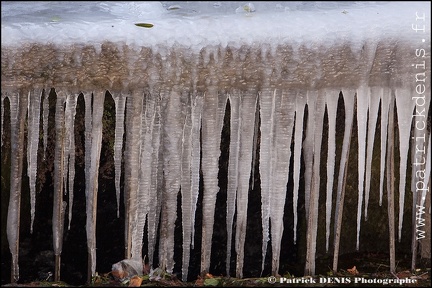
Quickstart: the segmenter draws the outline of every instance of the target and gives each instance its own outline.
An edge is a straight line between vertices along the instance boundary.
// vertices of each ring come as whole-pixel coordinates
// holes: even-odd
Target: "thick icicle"
[[[358,141],[358,196],[357,219],[357,232],[356,249],[359,250],[359,242],[361,221],[364,190],[365,163],[366,155],[366,141]],[[357,125],[358,139],[366,139],[367,133],[367,120],[368,104],[370,92],[369,87],[365,86],[360,86],[357,90]]]
[[[299,91],[296,97],[296,109],[295,124],[294,147],[294,153],[293,176],[293,180],[294,184],[293,191],[293,206],[294,222],[293,227],[294,237],[294,243],[296,243],[297,239],[298,208],[298,197],[300,177],[301,159],[302,148],[303,134],[304,113],[306,102],[306,93]]]
[[[137,193],[137,207],[135,214],[131,215],[131,221],[133,226],[132,235],[131,258],[137,260],[142,260],[142,248],[143,244],[144,228],[149,208],[150,198],[149,198],[151,183],[151,173],[152,165],[151,167],[152,153],[152,140],[153,128],[155,113],[155,101],[151,94],[145,93],[145,102],[141,126],[140,153],[139,178],[139,185]]]
[[[282,91],[282,93],[277,93],[276,97],[274,146],[275,152],[272,156],[274,165],[272,180],[274,184],[272,185],[273,189],[270,196],[270,207],[272,250],[272,275],[278,275],[281,247],[281,243],[284,227],[283,220],[289,171],[291,152],[292,132],[293,132],[295,109],[295,93],[291,91]]]
[[[125,106],[127,95],[122,93],[112,95],[115,103],[116,115],[115,133],[114,146],[114,156],[115,178],[116,195],[117,203],[117,216],[119,219],[120,193],[120,182],[121,174],[122,152],[123,147],[124,125],[124,116]]]
[[[181,180],[181,151],[182,133],[184,121],[184,117],[181,108],[181,97],[177,86],[170,91],[163,92],[162,97],[167,98],[166,108],[165,109],[163,123],[163,146],[164,162],[163,166],[164,172],[164,184],[162,208],[161,229],[161,239],[165,239],[160,244],[160,250],[159,255],[161,262],[161,268],[171,274],[174,267],[174,233],[177,210],[177,199],[180,188]]]
[[[156,241],[156,235],[158,231],[159,219],[162,199],[158,192],[162,190],[162,171],[163,173],[162,164],[162,156],[159,156],[163,149],[160,149],[161,135],[161,121],[160,100],[159,95],[155,93],[155,116],[153,126],[152,144],[151,177],[151,184],[149,194],[149,199],[152,199],[152,205],[149,206],[148,217],[148,258],[150,267],[153,267],[153,258]]]
[[[216,197],[219,190],[218,183],[218,176],[220,149],[221,133],[226,103],[227,95],[219,94],[215,86],[208,87],[204,100],[203,111],[204,118],[202,118],[202,169],[204,185],[203,207],[202,241],[201,268],[201,272],[209,271],[211,248],[211,243],[213,232],[214,217]]]
[[[128,96],[126,119],[126,124],[128,128],[126,131],[125,166],[125,170],[124,174],[125,180],[124,196],[125,210],[125,258],[131,258],[133,237],[134,221],[138,207],[138,201],[137,196],[139,184],[140,149],[142,114],[144,93],[136,91],[132,91],[132,95]]]
[[[39,136],[40,114],[40,102],[43,90],[42,89],[31,92],[29,92],[28,97],[28,125],[27,148],[27,167],[29,180],[31,212],[31,221],[30,232],[33,233],[33,226],[35,214],[36,192],[37,164],[37,159],[39,143]]]
[[[269,89],[263,89],[259,97],[260,105],[261,125],[260,161],[259,165],[261,184],[261,201],[262,227],[263,231],[262,254],[262,270],[264,269],[264,265],[269,237],[270,205],[270,194],[272,190],[272,184],[273,167],[272,162],[274,150],[273,148],[274,140],[274,127],[276,90],[267,88]]]
[[[335,90],[327,90],[326,93],[326,101],[329,126],[328,135],[328,143],[327,166],[327,179],[326,202],[326,252],[328,252],[329,244],[330,230],[330,226],[332,210],[333,186],[336,152],[336,123],[337,107],[339,96],[339,91]]]
[[[196,206],[199,194],[200,168],[201,153],[200,144],[201,122],[203,103],[203,99],[202,95],[193,95],[192,114],[192,144],[191,167],[191,180],[192,202],[192,210],[191,214],[193,220],[195,219]],[[194,248],[194,220],[191,224],[191,247]]]
[[[395,118],[394,108],[395,104],[394,91],[392,91],[390,97],[390,101],[388,117],[388,124],[387,155],[386,162],[387,170],[386,168],[387,190],[388,210],[389,232],[389,248],[390,268],[390,272],[394,273],[396,268],[395,253],[395,214],[394,210],[395,206],[394,201],[394,188],[395,184],[394,171],[394,151],[395,139],[394,116]]]
[[[49,107],[49,99],[50,91],[48,90],[44,92],[43,109],[43,155],[43,159],[47,158],[46,157],[46,152],[48,137],[48,127]]]
[[[412,101],[411,94],[409,90],[403,89],[396,89],[395,94],[396,99],[397,115],[397,121],[399,130],[399,134],[400,168],[399,177],[400,175],[399,186],[399,217],[398,238],[401,242],[402,226],[404,213],[405,191],[406,178],[407,166],[407,162],[411,130],[411,126],[414,104],[415,106],[415,101]]]
[[[227,275],[230,275],[230,265],[232,242],[232,234],[237,190],[238,186],[238,168],[240,137],[240,106],[241,100],[238,93],[229,96],[231,110],[230,123],[230,138],[229,157],[228,172],[227,195],[227,246],[226,269]]]
[[[7,237],[10,251],[12,255],[11,264],[11,281],[16,283],[19,279],[19,265],[18,261],[19,253],[20,210],[22,176],[23,164],[24,132],[25,118],[27,107],[27,94],[20,92],[15,92],[8,94],[10,105],[11,140],[11,155],[15,155],[11,158],[10,193],[7,218]]]
[[[342,223],[343,208],[344,202],[346,179],[349,155],[350,145],[352,130],[354,114],[355,93],[353,90],[347,89],[348,90],[342,91],[344,100],[345,120],[345,124],[344,133],[341,156],[339,168],[338,179],[338,184],[336,200],[335,206],[334,247],[333,271],[337,273],[340,238]]]
[[[255,116],[257,97],[257,92],[252,88],[244,92],[233,91],[232,97],[238,97],[240,104],[239,106],[240,110],[238,114],[238,138],[239,143],[238,148],[238,169],[236,175],[238,179],[237,199],[236,204],[237,208],[236,227],[236,242],[235,244],[237,256],[236,266],[236,274],[238,278],[242,278],[243,276],[244,248],[247,224],[247,215],[248,199],[249,185],[251,177],[253,144],[254,130],[254,125],[250,125],[255,122]]]
[[[386,163],[386,155],[388,124],[389,111],[391,98],[391,90],[388,88],[382,88],[381,101],[381,145],[380,168],[380,194],[379,203],[380,207],[382,204],[383,193],[385,169]]]
[[[54,186],[53,209],[52,223],[53,237],[53,245],[55,257],[55,275],[54,277],[55,281],[59,281],[60,277],[60,259],[62,251],[64,224],[64,212],[66,207],[63,201],[64,181],[65,173],[64,153],[65,147],[64,143],[65,131],[65,115],[64,106],[66,98],[62,92],[57,93],[55,117],[55,124],[56,138],[55,145],[54,168]]]
[[[365,204],[364,209],[365,217],[366,221],[368,216],[367,212],[368,207],[370,190],[371,172],[373,152],[374,143],[376,128],[376,124],[378,116],[379,107],[381,95],[380,96],[381,89],[376,87],[372,87],[371,92],[369,96],[368,124],[367,145],[367,150],[365,184]]]
[[[318,206],[320,182],[320,166],[321,152],[322,136],[325,107],[325,91],[322,90],[318,91],[312,91],[308,92],[308,98],[312,97],[316,99],[315,105],[310,107],[309,115],[313,114],[314,120],[313,147],[313,168],[311,178],[310,192],[309,209],[309,213],[305,215],[308,219],[307,224],[307,246],[305,270],[305,275],[315,275],[315,266],[316,244],[318,221]]]
[[[88,172],[89,181],[88,182],[89,186],[86,186],[86,212],[87,216],[86,221],[87,243],[89,255],[89,276],[94,276],[96,271],[96,226],[97,206],[98,184],[98,179],[100,159],[100,155],[102,143],[102,118],[104,109],[105,91],[98,91],[93,94],[92,128],[90,132],[91,136],[91,149],[86,151],[86,155],[90,153],[90,168]]]
[[[187,278],[189,269],[191,240],[191,233],[194,216],[192,213],[193,198],[192,185],[192,142],[192,99],[187,91],[182,94],[182,105],[185,113],[184,118],[184,123],[182,131],[181,152],[181,183],[182,217],[183,246],[182,265],[182,280],[187,282]]]

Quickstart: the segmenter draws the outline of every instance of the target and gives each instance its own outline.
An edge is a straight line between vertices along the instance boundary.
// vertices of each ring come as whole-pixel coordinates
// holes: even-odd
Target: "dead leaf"
[[[207,278],[214,278],[212,274],[208,273],[204,276]]]
[[[132,287],[140,287],[142,283],[142,278],[138,276],[133,276],[130,280],[129,285],[127,286]]]
[[[359,273],[357,269],[356,270],[356,266],[352,266],[354,267],[350,269],[348,267],[347,271],[351,274],[354,275],[358,275]]]
[[[199,276],[198,276],[197,280],[195,282],[195,286],[200,287],[204,286],[204,279]]]

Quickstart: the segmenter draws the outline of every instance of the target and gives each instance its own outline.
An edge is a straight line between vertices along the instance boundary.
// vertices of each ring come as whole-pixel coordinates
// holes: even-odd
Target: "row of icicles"
[[[327,186],[326,195],[326,250],[329,246],[331,216],[334,212],[334,253],[333,270],[337,271],[347,167],[355,109],[357,113],[358,139],[366,139],[358,145],[358,173],[357,250],[359,246],[360,221],[363,213],[366,218],[370,191],[372,154],[378,111],[381,106],[380,206],[386,185],[389,208],[390,271],[395,271],[395,244],[394,185],[391,181],[394,171],[394,133],[396,109],[400,141],[399,240],[401,235],[409,144],[412,133],[412,116],[415,104],[408,90],[362,86],[358,89],[347,89],[342,91],[345,113],[344,133],[338,179],[334,179],[336,152],[336,115],[340,90],[324,89],[317,91],[284,91],[272,89],[220,92],[212,86],[204,93],[191,93],[173,89],[154,93],[133,92],[113,94],[116,112],[114,153],[117,206],[120,202],[120,175],[124,156],[125,236],[126,258],[142,259],[144,224],[148,224],[148,258],[152,267],[158,225],[161,225],[159,254],[160,266],[168,272],[172,272],[174,265],[174,225],[176,217],[177,193],[181,191],[183,242],[182,280],[187,279],[191,248],[194,244],[194,223],[201,169],[204,183],[201,271],[209,271],[216,196],[219,190],[218,176],[221,134],[226,104],[230,100],[231,109],[227,201],[227,274],[229,276],[234,218],[236,214],[235,238],[236,264],[236,276],[242,278],[249,184],[259,128],[260,134],[259,166],[261,185],[263,242],[262,256],[264,260],[271,232],[272,258],[272,275],[278,274],[286,193],[291,157],[293,157],[293,179],[294,243],[297,237],[297,208],[301,161],[303,153],[305,172],[305,206],[307,218],[307,246],[305,275],[314,275],[320,179],[319,173],[323,126],[325,109],[328,115]],[[19,223],[25,124],[28,128],[27,155],[31,202],[31,222],[33,227],[36,197],[37,157],[41,108],[42,103],[43,144],[46,149],[49,111],[48,93],[35,89],[31,91],[7,92],[2,94],[1,111],[3,116],[5,98],[9,98],[12,148],[10,195],[7,225],[7,235],[12,256],[12,281],[18,281]],[[74,124],[78,94],[57,90],[55,121],[56,132],[54,174],[53,243],[56,258],[55,279],[59,281],[64,221],[68,207],[69,230],[72,217],[73,190],[75,161]],[[102,139],[102,117],[106,91],[83,92],[85,103],[86,226],[89,261],[89,277],[96,274],[96,216],[99,162]],[[429,185],[430,171],[430,135],[419,144],[427,147],[427,162],[423,168],[427,170],[424,181]],[[413,197],[413,205],[424,204],[426,192],[418,197]],[[413,240],[413,268],[416,260],[417,241]],[[413,169],[411,188],[419,178]],[[69,192],[69,206],[63,199],[63,193]],[[308,109],[307,121],[303,123],[306,105]],[[334,196],[336,205],[331,207]]]

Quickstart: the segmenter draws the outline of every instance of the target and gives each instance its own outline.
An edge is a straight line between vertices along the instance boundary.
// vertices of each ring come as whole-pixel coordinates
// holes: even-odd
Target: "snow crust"
[[[236,1],[224,2],[133,2],[101,1],[79,2],[70,1],[30,2],[2,2],[1,45],[11,46],[32,43],[72,44],[83,43],[99,44],[105,41],[126,43],[126,45],[152,47],[158,45],[183,45],[197,49],[210,45],[231,45],[250,44],[254,42],[263,42],[276,44],[284,42],[312,44],[317,43],[325,43],[330,46],[335,43],[350,41],[353,46],[358,45],[366,38],[409,37],[415,36],[411,25],[415,19],[416,12],[423,11],[428,19],[430,15],[430,3],[424,2],[253,2]],[[152,28],[137,27],[135,23],[145,23],[154,24]]]

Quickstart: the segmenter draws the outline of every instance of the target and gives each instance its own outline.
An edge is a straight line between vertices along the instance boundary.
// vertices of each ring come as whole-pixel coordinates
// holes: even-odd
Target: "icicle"
[[[126,117],[126,125],[128,129],[126,129],[125,168],[124,174],[125,180],[124,196],[125,210],[125,258],[131,258],[133,242],[133,230],[135,225],[134,220],[137,214],[138,204],[137,196],[139,184],[140,149],[141,131],[143,103],[144,94],[133,90],[132,95],[128,96]]]
[[[407,163],[412,118],[415,101],[412,100],[411,95],[409,91],[404,89],[397,89],[395,92],[396,99],[397,115],[397,120],[399,131],[400,170],[399,175],[400,175],[399,188],[399,223],[398,232],[399,241],[401,241],[402,227],[404,213],[405,191]]]
[[[382,206],[383,191],[384,183],[384,179],[386,160],[386,156],[387,136],[388,126],[389,108],[391,97],[391,92],[389,88],[383,88],[381,96],[381,145],[380,168],[380,196],[379,205]]]
[[[177,198],[181,182],[181,146],[184,117],[181,108],[181,97],[175,87],[172,91],[161,95],[167,98],[166,108],[163,121],[163,132],[164,174],[165,188],[163,192],[163,202],[161,224],[161,239],[165,239],[160,244],[160,251],[159,258],[161,262],[161,268],[171,274],[174,267],[174,233],[177,210]]]
[[[11,281],[15,283],[19,280],[19,265],[18,261],[19,253],[20,210],[22,174],[23,167],[24,133],[25,118],[27,107],[27,95],[20,92],[18,93],[14,92],[8,95],[10,106],[11,139],[11,159],[10,192],[7,219],[7,237],[10,251],[12,255],[11,264]]]
[[[151,95],[147,94],[145,96],[145,109],[143,117],[141,119],[141,137],[140,142],[141,146],[140,150],[139,181],[139,185],[137,195],[137,208],[131,220],[133,224],[132,239],[131,258],[139,260],[142,258],[142,251],[144,228],[149,209],[150,199],[149,197],[151,184],[151,170],[152,168],[151,163],[153,151],[152,150],[152,142],[153,128],[155,113],[155,103],[154,99]]]
[[[381,95],[380,94],[381,89],[376,87],[372,87],[369,96],[369,102],[368,123],[367,146],[367,153],[365,183],[365,219],[366,221],[368,216],[367,212],[368,207],[370,190],[371,170],[373,153],[373,149],[376,129],[376,124],[378,116],[379,107]]]
[[[304,113],[306,102],[306,96],[304,92],[298,91],[296,98],[296,109],[295,124],[294,147],[294,158],[293,179],[294,183],[293,192],[293,200],[294,222],[293,226],[294,234],[294,244],[296,243],[297,239],[298,208],[298,197],[300,177],[301,157],[301,152],[303,137],[303,133]]]
[[[113,96],[116,108],[116,120],[115,129],[114,156],[115,178],[116,195],[117,203],[117,218],[119,218],[120,194],[121,165],[122,161],[123,138],[124,132],[124,116],[125,106],[127,95],[121,93]]]
[[[86,194],[88,191],[89,184],[90,178],[89,172],[90,170],[90,164],[91,157],[90,157],[92,134],[92,93],[83,93],[84,98],[85,102],[85,172],[86,190]],[[86,195],[87,198],[87,194]]]
[[[306,136],[303,143],[303,148],[305,168],[304,176],[305,182],[305,207],[306,215],[309,215],[309,205],[312,179],[313,163],[313,154],[314,144],[313,146],[314,138],[315,120],[314,109],[315,105],[316,97],[312,96],[309,92],[307,95],[307,103],[308,111],[306,132]]]
[[[43,103],[43,152],[44,150],[43,156],[44,161],[46,158],[46,152],[48,137],[48,127],[49,107],[49,99],[50,91],[45,91],[45,93]]]
[[[355,92],[348,89],[342,92],[344,100],[345,120],[345,124],[344,133],[341,156],[338,177],[338,184],[336,200],[335,206],[334,247],[333,270],[335,272],[337,272],[339,250],[340,238],[342,223],[343,210],[345,191],[346,179],[349,155],[351,137],[352,131],[354,112]]]
[[[92,278],[96,272],[96,227],[97,205],[98,183],[98,179],[100,159],[100,155],[102,143],[102,118],[104,109],[105,91],[98,91],[93,94],[92,126],[91,131],[85,131],[90,133],[91,137],[91,149],[86,151],[86,157],[89,153],[90,168],[87,175],[89,176],[88,186],[86,186],[86,215],[87,213],[86,222],[87,244],[89,255],[89,270]]]
[[[235,244],[237,256],[237,261],[236,274],[238,278],[242,278],[243,276],[244,248],[247,224],[247,218],[248,196],[252,165],[252,157],[254,130],[254,126],[249,123],[255,123],[255,117],[257,98],[257,92],[252,88],[244,92],[233,91],[232,96],[234,98],[239,98],[238,127],[238,134],[232,136],[237,137],[238,149],[238,165],[234,177],[238,177],[237,188],[237,198],[236,204],[237,208]]]
[[[366,141],[358,141],[358,197],[357,220],[357,232],[356,249],[359,250],[359,241],[361,221],[363,200],[364,188],[365,165],[366,153]],[[356,97],[357,101],[357,113],[358,139],[366,139],[367,123],[368,101],[370,93],[369,87],[362,86],[357,89]]]
[[[326,100],[328,119],[329,123],[328,140],[327,170],[327,180],[326,203],[326,252],[328,252],[329,245],[330,229],[331,216],[332,212],[333,184],[335,164],[336,152],[336,122],[337,108],[339,96],[339,91],[335,90],[326,91]]]
[[[209,271],[210,262],[211,244],[213,230],[216,196],[219,190],[218,183],[218,174],[220,150],[221,133],[227,96],[219,94],[216,87],[212,86],[207,89],[205,96],[205,100],[203,104],[203,115],[205,115],[202,122],[202,169],[204,185],[203,206],[202,243],[201,268],[201,272]]]
[[[39,143],[39,136],[40,114],[40,103],[43,89],[28,93],[28,124],[27,149],[27,167],[29,180],[31,212],[31,221],[30,232],[33,233],[33,226],[35,214],[36,192],[37,164],[37,159]]]
[[[155,96],[155,117],[153,127],[152,143],[151,182],[151,187],[149,193],[149,198],[152,199],[152,205],[150,205],[148,213],[148,255],[150,268],[153,266],[153,258],[156,241],[156,235],[158,231],[159,219],[161,204],[161,197],[158,192],[162,190],[162,174],[163,170],[162,168],[163,164],[162,160],[162,156],[158,156],[163,152],[160,148],[161,134],[161,120],[160,101],[159,96]]]
[[[281,250],[281,243],[284,228],[283,225],[283,219],[289,171],[291,152],[292,132],[293,132],[295,109],[295,93],[291,91],[282,91],[282,94],[277,93],[275,114],[274,145],[275,153],[272,155],[274,166],[272,178],[273,183],[272,185],[273,189],[270,196],[270,207],[272,250],[272,275],[278,275],[280,254]]]
[[[203,103],[203,99],[202,95],[193,95],[192,114],[192,144],[191,167],[191,179],[192,201],[192,219],[195,219],[196,206],[198,198],[199,192],[200,170],[201,151],[200,147],[200,143],[201,123]],[[191,243],[192,249],[194,246],[194,221],[192,221],[191,226]]]
[[[69,142],[69,158],[67,170],[68,172],[68,183],[69,185],[68,190],[69,196],[68,227],[69,231],[72,219],[72,213],[74,193],[75,166],[75,141],[74,126],[76,113],[76,109],[78,94],[71,95],[69,94],[67,99],[66,108],[67,115],[66,120],[66,130],[69,130],[70,135]]]
[[[66,100],[63,93],[57,93],[55,117],[55,130],[56,134],[54,164],[54,186],[53,209],[52,223],[53,235],[53,244],[56,261],[55,272],[55,281],[59,281],[60,277],[60,266],[59,264],[62,251],[64,223],[63,202],[64,180],[65,174],[64,176],[65,168],[64,157],[65,117],[64,104]]]
[[[386,162],[387,170],[386,168],[387,190],[388,209],[389,231],[389,245],[390,267],[390,272],[394,273],[396,268],[395,253],[395,215],[394,210],[395,206],[394,201],[394,163],[394,142],[395,136],[394,129],[394,122],[395,112],[394,114],[395,99],[392,92],[390,96],[390,101],[388,118],[388,122],[387,157]]]
[[[64,177],[64,191],[65,195],[69,190],[69,212],[68,217],[69,221],[68,228],[69,230],[72,217],[73,199],[73,192],[75,172],[75,148],[74,125],[76,111],[77,99],[78,95],[74,95],[68,92],[64,95],[60,96],[65,99],[66,104],[65,111],[65,121],[64,119],[65,130],[63,140],[64,151],[63,154],[64,175],[69,177]],[[63,92],[58,92],[59,94]],[[67,182],[69,184],[67,187]]]
[[[317,92],[314,91],[308,92],[308,100],[310,96],[316,99],[315,105],[310,107],[309,115],[313,114],[314,120],[313,149],[313,166],[310,189],[309,213],[305,215],[308,219],[307,230],[307,246],[305,270],[305,275],[315,275],[315,266],[316,244],[318,221],[318,206],[320,182],[320,166],[321,152],[322,136],[325,107],[325,92],[321,90]]]
[[[232,232],[235,209],[236,197],[238,185],[238,168],[240,137],[240,108],[241,98],[238,93],[236,93],[229,96],[231,110],[230,123],[230,138],[229,157],[228,172],[227,195],[227,247],[226,270],[227,275],[230,275],[231,249],[232,247]]]
[[[260,105],[261,124],[260,153],[260,162],[259,164],[261,184],[261,203],[262,223],[263,231],[262,254],[262,271],[263,271],[269,237],[270,205],[270,193],[273,191],[272,184],[273,167],[272,162],[274,150],[273,147],[274,130],[275,106],[276,91],[269,89],[263,89],[259,97]]]
[[[195,215],[192,215],[192,207],[193,203],[192,180],[192,126],[192,97],[189,96],[189,93],[184,92],[182,96],[184,101],[182,104],[184,111],[184,123],[182,131],[182,139],[181,144],[182,148],[181,157],[181,183],[182,217],[183,246],[182,265],[182,280],[187,282],[187,278],[189,269],[192,226],[193,220]]]

